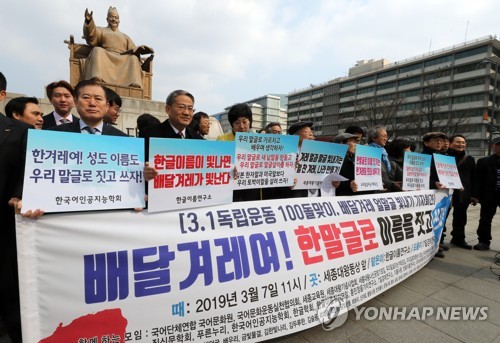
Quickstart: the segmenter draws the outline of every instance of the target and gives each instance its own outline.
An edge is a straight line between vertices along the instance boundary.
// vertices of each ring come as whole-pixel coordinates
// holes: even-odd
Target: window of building
[[[377,79],[379,79],[396,75],[397,73],[397,69],[393,69],[385,72],[380,73],[377,75]]]
[[[482,117],[484,112],[484,109],[480,108],[476,108],[474,109],[470,109],[455,111],[452,112],[452,116],[461,117]]]
[[[377,90],[381,90],[395,88],[397,84],[395,81],[393,82],[386,83],[378,85],[377,86]]]
[[[399,105],[399,110],[402,111],[413,110],[419,108],[420,108],[420,103],[416,102],[414,103],[408,103]]]
[[[361,94],[373,93],[375,91],[375,87],[371,86],[373,87],[369,87],[363,88],[358,90],[358,95]]]
[[[484,85],[485,83],[485,79],[483,78],[477,78],[475,79],[465,80],[453,83],[453,88],[456,89],[464,88],[469,87],[481,85]]]
[[[341,106],[338,106],[342,109],[345,108],[352,107],[354,106],[354,102],[352,101],[348,101],[350,102],[346,102],[339,105]]]
[[[447,84],[427,84],[423,91],[424,94],[435,94],[443,92],[446,92],[450,90],[450,83],[445,83]]]
[[[351,91],[349,92],[341,93],[340,96],[340,98],[345,98],[354,97],[355,95],[355,91]]]
[[[483,69],[486,68],[486,64],[476,63],[471,63],[473,64],[469,64],[455,68],[455,75],[472,71],[475,71],[479,69]]]
[[[451,69],[443,69],[432,73],[427,74],[424,76],[424,80],[428,81],[430,80],[434,80],[438,78],[446,77],[451,75]]]
[[[456,53],[455,56],[456,61],[458,59],[464,58],[472,56],[486,53],[488,49],[488,46],[486,45],[484,46],[483,46],[468,50]]]
[[[455,104],[466,103],[479,101],[483,101],[484,99],[484,93],[478,93],[474,94],[470,94],[461,96],[453,97],[453,99],[452,103]]]
[[[477,148],[481,147],[481,140],[467,140],[467,147],[473,147]],[[479,130],[476,131],[481,131],[481,127],[479,125]],[[470,131],[472,130],[469,128],[468,127],[467,131]],[[467,132],[466,131],[462,131],[465,132]],[[466,129],[465,127],[464,130]]]
[[[393,101],[395,99],[400,95],[397,94],[390,94],[386,95],[380,96],[377,97],[378,101],[383,102],[389,101]]]
[[[358,79],[358,84],[365,83],[365,82],[374,81],[375,79],[375,75],[372,75]]]
[[[420,96],[421,91],[420,89],[416,89],[414,90],[406,91],[401,93],[402,97],[409,97],[416,96]]]
[[[414,83],[420,83],[420,76],[416,76],[416,77],[409,78],[400,80],[399,82],[399,86],[402,86]]]
[[[445,63],[448,63],[452,61],[453,57],[452,55],[446,55],[448,56],[444,56],[437,58],[431,60],[425,61],[424,66],[427,67]]]
[[[343,88],[352,86],[356,85],[356,80],[350,80],[352,81],[347,81],[340,84],[340,88]]]
[[[500,50],[498,48],[494,47],[492,49],[492,53],[498,57],[500,57]]]
[[[400,68],[399,71],[400,74],[407,73],[413,71],[418,70],[422,68],[422,63],[416,63],[418,64],[414,64],[406,66]]]

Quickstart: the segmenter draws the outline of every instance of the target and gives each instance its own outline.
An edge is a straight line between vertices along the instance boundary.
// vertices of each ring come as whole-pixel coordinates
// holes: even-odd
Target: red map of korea
[[[114,335],[120,337],[120,342],[123,342],[126,330],[127,323],[127,319],[122,316],[121,309],[108,309],[94,314],[90,314],[77,318],[68,325],[64,327],[61,322],[52,335],[39,341],[39,343],[65,343],[78,342],[79,339],[84,338],[90,338],[97,337],[99,343],[104,335],[110,338]]]

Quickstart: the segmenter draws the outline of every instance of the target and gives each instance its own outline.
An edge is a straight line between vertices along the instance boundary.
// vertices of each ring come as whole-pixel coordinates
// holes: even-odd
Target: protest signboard
[[[330,174],[338,174],[341,167],[347,151],[347,145],[311,140],[303,140],[301,149],[298,160],[297,169],[297,182],[293,189],[320,189],[322,185],[322,181]]]
[[[235,140],[236,150],[235,154],[236,160],[235,164],[238,175],[234,183],[234,189],[243,189],[277,187],[292,186],[294,182],[296,160],[297,154],[298,136],[270,134],[242,133],[237,131]]]
[[[140,208],[144,207],[145,188],[143,175],[144,161],[144,140],[140,138],[109,136],[38,130],[29,130],[28,135],[26,162],[23,193],[23,209],[41,209],[47,212],[81,211],[132,208]]]
[[[358,186],[358,191],[377,190],[381,190],[384,188],[381,174],[381,165],[382,149],[358,144],[356,145],[355,160],[355,180]]]
[[[437,174],[439,178],[439,182],[445,187],[451,189],[462,189],[463,187],[457,167],[455,157],[438,154],[433,154]]]
[[[432,159],[431,155],[417,153],[411,152],[405,152],[404,158],[403,169],[403,179],[402,186],[403,190],[416,190],[429,189],[430,168]]]
[[[209,141],[201,140],[186,140],[162,138],[150,138],[149,153],[150,164],[158,171],[158,175],[152,180],[148,182],[148,208],[149,212],[167,211],[228,203],[232,202],[232,183],[234,152],[234,142]]]

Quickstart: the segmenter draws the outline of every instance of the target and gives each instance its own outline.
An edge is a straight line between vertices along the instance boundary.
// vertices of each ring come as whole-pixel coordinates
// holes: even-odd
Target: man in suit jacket
[[[477,182],[473,194],[474,200],[478,200],[481,205],[479,224],[477,230],[478,239],[479,243],[474,246],[474,250],[489,250],[490,243],[492,238],[491,233],[492,220],[498,207],[500,207],[500,137],[496,137],[492,142],[492,153],[489,157],[484,157],[478,160],[476,166],[476,178]]]
[[[19,293],[17,269],[17,260],[14,207],[21,197],[24,172],[24,163],[26,148],[27,131],[31,126],[19,121],[11,120],[0,113],[0,281],[0,314],[7,328],[11,341],[16,343],[21,341],[21,327]],[[0,102],[6,97],[6,79],[0,72]]]
[[[192,130],[189,126],[193,117],[194,107],[194,96],[188,92],[183,90],[176,90],[169,94],[167,98],[165,110],[168,115],[168,119],[161,123],[147,127],[141,131],[139,136],[147,139],[151,137],[184,139],[203,139],[203,137]]]
[[[105,125],[103,119],[109,107],[109,103],[107,100],[105,88],[99,83],[93,80],[86,80],[78,83],[75,89],[77,111],[80,116],[80,120],[76,120],[71,123],[64,124],[50,128],[49,130],[90,134],[118,136],[127,136],[126,134],[110,125]]]
[[[44,119],[42,129],[46,129],[67,123],[70,123],[78,119],[70,113],[74,105],[74,91],[71,85],[67,82],[63,80],[55,82],[53,82],[46,86],[46,91],[47,97],[54,107],[54,111],[42,117]]]
[[[165,110],[169,118],[161,123],[146,127],[139,131],[139,137],[145,138],[145,154],[147,160],[149,156],[149,137],[183,139],[205,139],[195,132],[189,127],[194,113],[194,96],[189,92],[182,90],[175,90],[169,94],[166,100],[166,105]],[[157,176],[157,171],[146,162],[144,172],[144,176],[147,182]]]

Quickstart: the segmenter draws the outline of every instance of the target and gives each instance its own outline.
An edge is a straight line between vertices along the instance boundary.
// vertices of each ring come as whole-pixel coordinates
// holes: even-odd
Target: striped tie
[[[97,129],[90,127],[87,126],[82,129],[86,131],[90,134],[95,134],[97,131]]]

